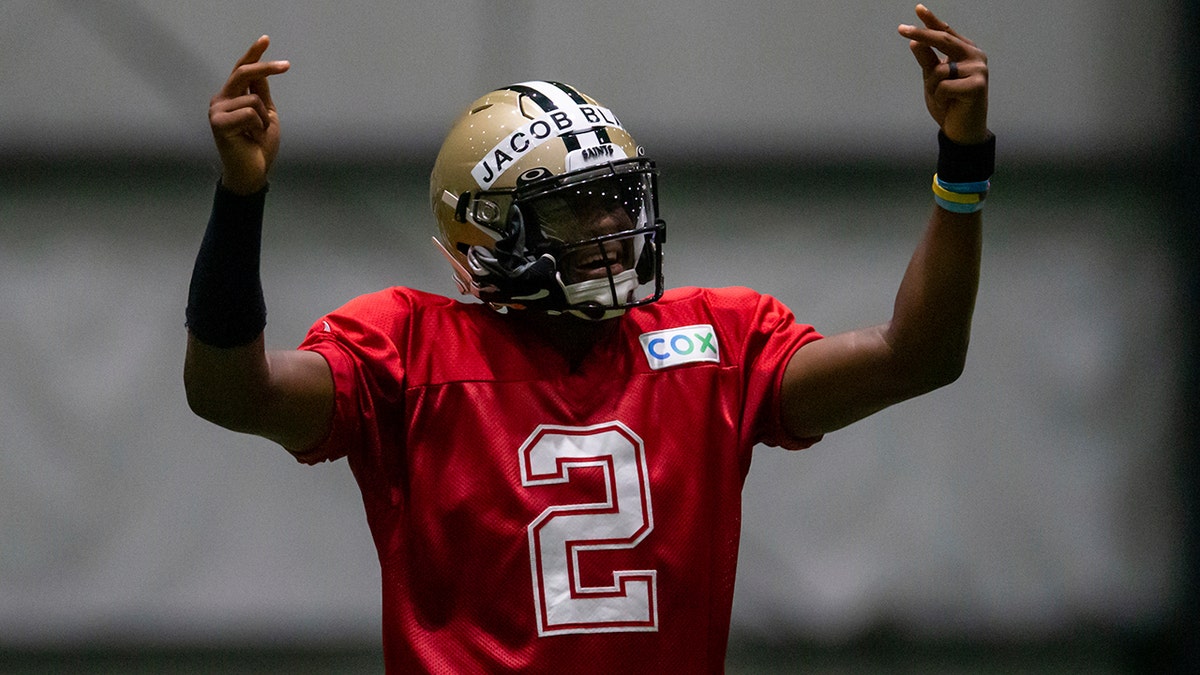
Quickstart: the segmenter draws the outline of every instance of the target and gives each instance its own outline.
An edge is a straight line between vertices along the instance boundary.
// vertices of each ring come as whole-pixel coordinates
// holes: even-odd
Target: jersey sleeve
[[[750,417],[756,442],[792,450],[805,449],[819,441],[822,437],[797,438],[788,433],[782,422],[782,387],[783,375],[792,356],[804,346],[822,338],[812,325],[798,323],[792,311],[774,297],[746,291],[740,302],[744,305],[753,303],[753,310],[742,347],[744,351],[742,357],[745,368],[747,413]]]
[[[316,447],[294,456],[302,463],[314,464],[356,454],[369,458],[384,454],[384,446],[405,437],[392,428],[397,422],[387,411],[403,408],[404,370],[399,336],[403,336],[407,313],[403,304],[394,302],[396,295],[387,290],[357,298],[314,322],[298,349],[319,353],[329,365],[333,380],[335,401],[329,433]]]

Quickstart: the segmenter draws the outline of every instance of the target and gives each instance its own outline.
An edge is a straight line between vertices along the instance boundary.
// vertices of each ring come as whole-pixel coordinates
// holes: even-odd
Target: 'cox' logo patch
[[[720,362],[718,340],[713,328],[709,323],[651,332],[642,334],[639,339],[650,368],[656,370],[689,363],[704,362]]]

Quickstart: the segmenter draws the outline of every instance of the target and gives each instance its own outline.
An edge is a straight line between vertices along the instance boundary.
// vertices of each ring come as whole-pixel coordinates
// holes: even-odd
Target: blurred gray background
[[[3,0],[0,20],[0,671],[225,672],[377,672],[380,572],[346,463],[304,468],[268,442],[217,429],[189,413],[181,386],[186,288],[219,171],[206,123],[206,106],[239,55],[262,33],[273,36],[269,57],[291,59],[292,71],[271,81],[285,132],[268,206],[263,273],[273,347],[295,346],[312,320],[356,295],[397,284],[452,294],[451,274],[431,244],[426,177],[444,130],[466,104],[493,87],[532,78],[570,81],[614,110],[660,165],[669,285],[748,285],[777,296],[826,334],[882,321],[930,209],[936,128],[923,108],[919,70],[895,26],[916,21],[911,3],[460,0],[199,2]],[[796,671],[1049,669],[1134,672],[1172,668],[1194,643],[1195,415],[1196,206],[1179,187],[1195,188],[1195,2],[943,2],[930,6],[990,55],[992,124],[1001,148],[986,218],[985,260],[970,361],[959,383],[840,431],[802,454],[759,447],[748,481],[730,672]]]

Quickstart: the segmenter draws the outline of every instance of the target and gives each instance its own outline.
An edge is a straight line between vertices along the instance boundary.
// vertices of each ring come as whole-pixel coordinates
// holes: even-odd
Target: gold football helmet
[[[458,117],[444,141],[432,171],[430,198],[441,236],[434,239],[451,264],[460,290],[498,307],[527,308],[599,319],[617,316],[627,308],[657,300],[662,294],[661,250],[666,225],[657,215],[656,168],[610,110],[570,86],[555,82],[531,81],[497,89],[476,100]]]

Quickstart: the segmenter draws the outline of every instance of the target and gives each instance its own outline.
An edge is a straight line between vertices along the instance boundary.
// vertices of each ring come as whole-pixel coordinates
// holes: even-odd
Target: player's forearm
[[[263,331],[267,319],[259,271],[259,261],[265,189],[253,195],[238,195],[218,186],[211,218],[194,268],[187,309],[188,339],[183,379],[190,408],[200,416],[223,427],[268,438],[291,450],[307,450],[320,440],[327,431],[333,404],[332,374],[325,360],[316,353],[292,350],[266,352]]]
[[[191,334],[205,344],[222,349],[250,344],[262,331],[266,323],[266,309],[260,277],[261,240],[266,193],[266,187],[251,195],[237,195],[218,183],[214,196],[211,215],[192,271],[186,313],[187,325]]]
[[[919,390],[927,390],[950,383],[961,374],[967,354],[972,318],[978,286],[981,255],[981,216],[979,212],[966,214],[954,213],[935,206],[925,233],[911,259],[896,297],[893,316],[884,336],[891,347],[898,368]]]
[[[185,386],[189,404],[200,415],[223,426],[249,431],[249,420],[269,382],[268,369],[262,334],[267,318],[259,270],[261,236],[266,188],[250,195],[239,195],[218,184],[214,197],[210,219],[194,265],[187,306],[188,346],[185,362]]]
[[[936,172],[931,183],[935,205],[923,238],[914,253],[897,294],[893,316],[883,335],[893,354],[894,366],[904,379],[910,380],[918,393],[949,383],[960,375],[965,365],[972,318],[979,281],[982,231],[982,213],[994,168],[996,139],[978,119],[980,143],[963,144],[952,140],[943,131],[938,134],[939,153]]]

